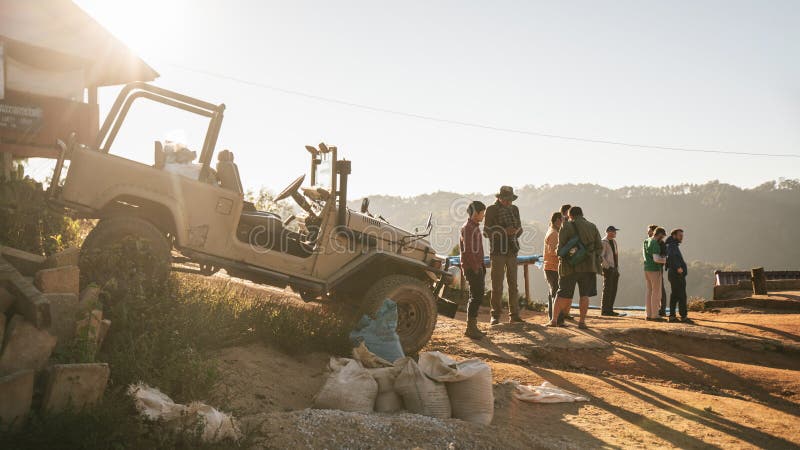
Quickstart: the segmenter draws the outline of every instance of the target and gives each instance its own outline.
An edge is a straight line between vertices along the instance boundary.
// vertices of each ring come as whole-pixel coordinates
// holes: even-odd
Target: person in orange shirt
[[[558,272],[559,259],[557,254],[559,239],[559,232],[563,222],[563,215],[559,212],[554,212],[551,216],[549,227],[545,237],[544,244],[543,266],[545,277],[549,287],[548,304],[548,316],[552,321],[552,315],[553,305],[558,287],[558,281],[559,277]],[[563,314],[559,319],[559,323],[563,323]]]

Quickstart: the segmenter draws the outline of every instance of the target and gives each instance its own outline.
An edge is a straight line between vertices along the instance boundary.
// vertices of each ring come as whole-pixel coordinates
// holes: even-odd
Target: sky
[[[245,187],[280,190],[309,168],[309,156],[303,146],[322,142],[339,147],[339,156],[352,160],[351,198],[368,194],[411,195],[440,191],[495,193],[500,185],[595,183],[609,187],[695,183],[718,180],[748,188],[779,177],[800,178],[800,159],[667,151],[559,139],[466,126],[377,111],[291,94],[287,90],[382,109],[506,129],[659,146],[755,153],[800,154],[800,1],[572,1],[568,2],[508,1],[479,2],[459,1],[329,1],[77,0],[77,4],[135,51],[161,74],[157,85],[227,107],[217,150],[233,150]],[[180,140],[199,151],[206,122],[164,107],[137,105],[111,151],[134,154],[151,164],[153,140]],[[118,87],[100,90],[101,119],[114,100]]]

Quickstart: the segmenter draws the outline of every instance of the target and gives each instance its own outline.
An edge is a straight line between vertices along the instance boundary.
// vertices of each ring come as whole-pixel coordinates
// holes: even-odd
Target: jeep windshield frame
[[[209,172],[211,162],[221,127],[225,108],[224,104],[217,105],[142,82],[128,83],[120,92],[99,131],[93,147],[103,153],[109,153],[115,139],[134,101],[140,98],[146,99],[208,118],[210,119],[198,163],[202,164],[201,179]]]

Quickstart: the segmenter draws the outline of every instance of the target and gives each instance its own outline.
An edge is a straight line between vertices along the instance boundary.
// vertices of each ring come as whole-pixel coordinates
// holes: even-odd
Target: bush
[[[687,307],[689,311],[698,312],[705,311],[706,307],[706,298],[693,296],[688,300]]]
[[[51,254],[78,243],[80,230],[79,223],[52,210],[47,205],[46,194],[41,184],[29,178],[0,182],[0,244],[12,246],[36,254]]]

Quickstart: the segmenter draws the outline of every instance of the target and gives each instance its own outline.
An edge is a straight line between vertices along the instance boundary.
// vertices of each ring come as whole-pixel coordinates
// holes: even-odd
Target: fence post
[[[753,293],[755,295],[767,295],[767,282],[765,272],[763,266],[758,268],[753,268],[751,277],[752,281]]]

